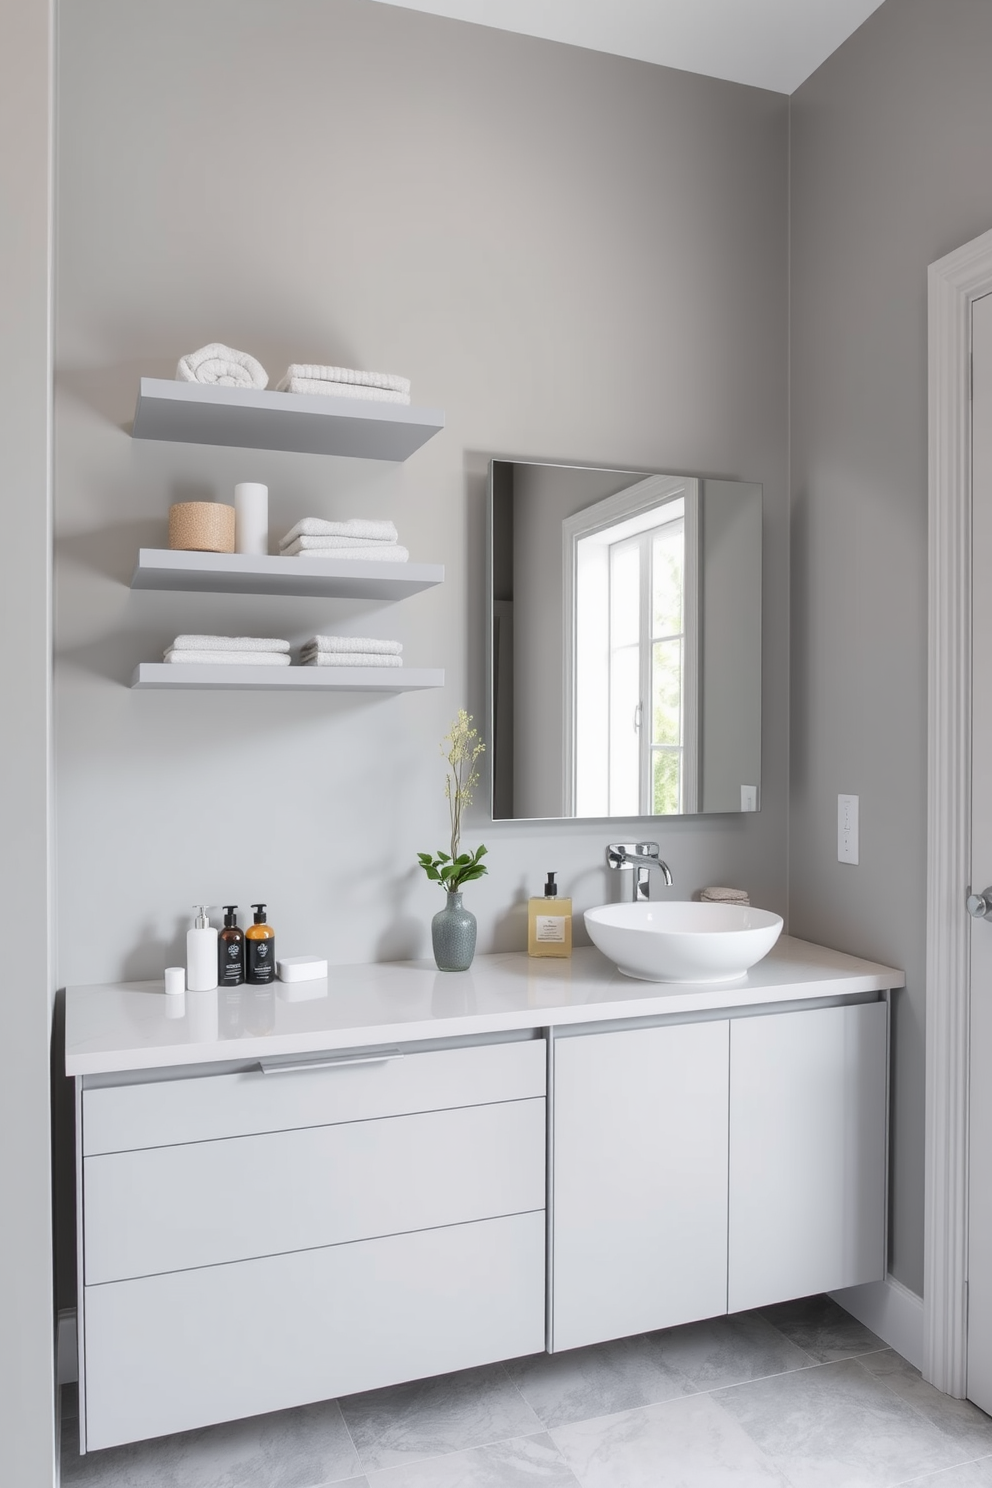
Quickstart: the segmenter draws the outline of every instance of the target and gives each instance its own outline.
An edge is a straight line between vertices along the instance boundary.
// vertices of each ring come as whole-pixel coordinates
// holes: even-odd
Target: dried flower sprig
[[[445,797],[449,804],[450,828],[450,853],[418,853],[418,860],[429,878],[438,883],[448,892],[458,891],[464,883],[480,878],[489,870],[480,861],[488,850],[482,845],[473,853],[459,853],[463,810],[472,803],[474,789],[480,779],[476,763],[486,748],[472,724],[472,716],[461,708],[439,748],[447,763],[445,778]]]

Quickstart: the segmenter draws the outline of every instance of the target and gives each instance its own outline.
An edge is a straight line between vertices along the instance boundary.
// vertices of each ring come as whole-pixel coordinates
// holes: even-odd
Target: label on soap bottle
[[[275,941],[273,937],[268,939],[246,938],[247,954],[247,973],[246,980],[249,984],[264,985],[275,980]]]
[[[536,915],[535,920],[535,937],[538,942],[545,943],[563,943],[565,939],[565,917],[553,915]]]

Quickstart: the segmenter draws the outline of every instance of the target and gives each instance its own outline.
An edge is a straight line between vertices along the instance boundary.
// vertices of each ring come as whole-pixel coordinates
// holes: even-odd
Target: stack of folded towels
[[[397,529],[391,521],[356,519],[333,521],[307,516],[298,522],[280,541],[281,556],[326,557],[341,559],[405,562],[409,559],[409,550],[399,545]]]
[[[277,391],[306,394],[321,394],[372,401],[409,405],[411,385],[409,379],[397,375],[315,364],[291,364],[277,386]]]
[[[708,887],[701,890],[700,895],[701,902],[708,902],[734,904],[747,907],[751,904],[747,891],[741,889],[726,887]]]
[[[301,665],[335,667],[402,667],[402,642],[366,637],[319,635],[309,640],[301,649]]]
[[[231,664],[286,667],[290,665],[290,645],[288,641],[272,638],[238,637],[187,634],[178,636],[164,654],[164,662],[174,664]]]

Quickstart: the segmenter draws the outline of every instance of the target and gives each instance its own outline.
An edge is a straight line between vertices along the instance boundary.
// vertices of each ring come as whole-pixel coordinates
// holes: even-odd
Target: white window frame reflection
[[[563,522],[564,677],[563,816],[653,816],[653,756],[659,749],[680,754],[679,815],[698,811],[699,745],[699,609],[698,560],[699,480],[655,475],[577,513]],[[610,550],[635,538],[642,538],[639,641],[640,725],[637,733],[637,801],[629,787],[622,803],[617,801],[611,757],[611,691],[613,684],[610,629]],[[650,533],[672,521],[684,522],[682,666],[680,707],[681,735],[677,746],[654,746],[652,720],[653,596],[650,580]]]

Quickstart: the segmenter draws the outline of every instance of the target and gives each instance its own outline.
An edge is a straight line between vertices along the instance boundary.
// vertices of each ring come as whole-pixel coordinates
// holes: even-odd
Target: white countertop
[[[72,1076],[260,1058],[578,1023],[735,1008],[888,990],[905,986],[904,973],[783,935],[771,953],[741,981],[716,987],[640,982],[622,975],[596,948],[580,948],[568,959],[533,959],[519,952],[477,957],[469,972],[441,973],[428,961],[334,967],[326,981],[231,989],[166,998],[162,981],[69,987],[66,991],[66,1073]]]

